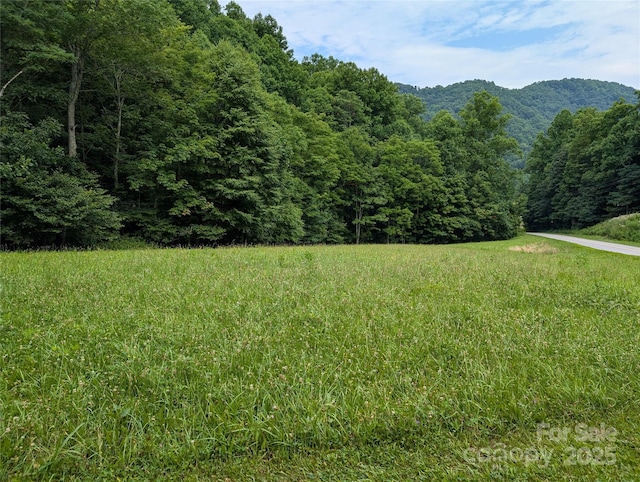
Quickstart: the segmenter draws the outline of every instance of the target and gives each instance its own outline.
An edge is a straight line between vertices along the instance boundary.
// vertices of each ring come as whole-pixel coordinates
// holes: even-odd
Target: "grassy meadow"
[[[640,260],[526,235],[509,241],[448,246],[390,245],[1,253],[0,392],[0,480],[132,480],[488,480],[640,480]]]

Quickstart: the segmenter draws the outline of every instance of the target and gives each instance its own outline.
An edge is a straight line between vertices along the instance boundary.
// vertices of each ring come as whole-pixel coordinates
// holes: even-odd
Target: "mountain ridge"
[[[593,107],[599,110],[606,110],[615,102],[622,99],[628,102],[634,102],[636,90],[632,87],[614,82],[589,79],[566,78],[559,80],[551,80],[539,81],[517,89],[502,87],[491,81],[476,79],[452,84],[448,86],[440,86],[419,88],[405,84],[395,83],[401,93],[417,95],[425,104],[426,110],[424,116],[428,121],[439,111],[446,110],[456,115],[471,98],[474,92],[485,90],[499,98],[505,112],[512,116],[507,127],[507,132],[517,139],[525,155],[530,151],[533,142],[538,134],[545,131],[558,113],[564,109],[574,112],[581,108]],[[515,164],[522,168],[523,160]]]

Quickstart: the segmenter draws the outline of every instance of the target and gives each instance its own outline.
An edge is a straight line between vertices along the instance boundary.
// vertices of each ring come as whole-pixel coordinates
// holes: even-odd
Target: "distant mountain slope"
[[[634,88],[613,82],[579,79],[565,79],[559,80],[537,82],[520,89],[510,89],[498,86],[491,81],[475,80],[458,83],[446,87],[418,88],[403,84],[397,84],[401,93],[415,94],[425,102],[427,111],[425,117],[429,119],[442,109],[455,113],[459,112],[472,97],[474,92],[485,90],[498,97],[506,112],[513,115],[507,129],[510,134],[518,140],[524,152],[528,152],[538,133],[544,131],[561,110],[568,109],[572,112],[584,107],[594,107],[600,110],[606,110],[616,101],[622,98],[629,102],[635,102],[636,97]]]

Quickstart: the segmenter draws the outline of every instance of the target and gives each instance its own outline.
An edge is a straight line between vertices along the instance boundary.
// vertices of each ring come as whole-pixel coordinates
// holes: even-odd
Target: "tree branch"
[[[11,83],[19,76],[23,73],[23,70],[20,70],[19,72],[12,77],[9,81],[4,84],[0,90],[0,99],[3,96],[6,89],[9,85]]]

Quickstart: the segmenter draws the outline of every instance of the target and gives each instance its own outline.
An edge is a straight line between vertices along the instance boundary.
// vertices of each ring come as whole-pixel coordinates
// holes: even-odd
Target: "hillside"
[[[537,82],[520,89],[510,89],[498,86],[492,82],[481,80],[475,80],[458,83],[445,87],[441,86],[420,88],[402,84],[398,84],[400,92],[416,95],[424,101],[427,109],[425,116],[428,120],[441,110],[446,110],[456,114],[462,109],[475,92],[485,90],[498,97],[506,112],[513,116],[507,127],[507,132],[518,140],[525,154],[529,151],[538,133],[545,130],[560,111],[566,108],[572,112],[584,107],[594,107],[601,110],[606,110],[617,100],[622,98],[631,103],[635,98],[635,93],[632,87],[612,82],[580,79],[565,79],[558,80]]]
[[[640,243],[640,213],[632,213],[612,218],[580,231],[581,234],[600,236],[621,241],[628,241]]]

